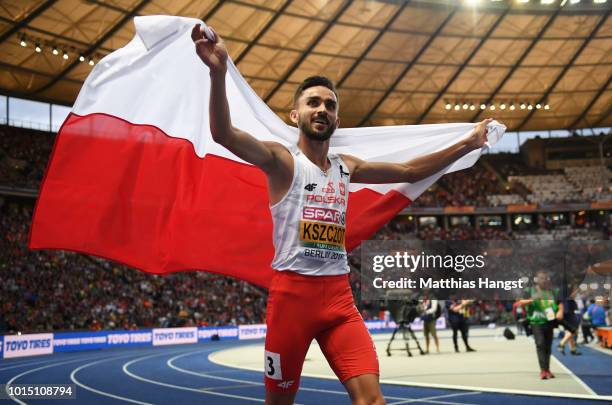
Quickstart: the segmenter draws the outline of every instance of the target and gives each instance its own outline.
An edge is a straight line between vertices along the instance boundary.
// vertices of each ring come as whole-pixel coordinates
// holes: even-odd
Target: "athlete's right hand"
[[[210,69],[212,73],[225,73],[227,69],[227,63],[228,53],[223,40],[209,27],[214,36],[214,41],[209,40],[206,36],[200,24],[196,24],[192,30],[191,37],[195,44],[196,52],[200,58]]]

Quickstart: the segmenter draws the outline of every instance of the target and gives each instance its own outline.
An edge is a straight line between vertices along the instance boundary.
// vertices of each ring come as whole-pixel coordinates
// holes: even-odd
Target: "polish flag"
[[[232,276],[267,288],[272,274],[270,264],[273,257],[272,226],[265,175],[257,168],[243,161],[212,140],[209,129],[208,104],[210,85],[208,69],[197,57],[190,35],[191,29],[200,20],[170,16],[147,16],[134,18],[136,34],[129,43],[101,60],[86,80],[70,114],[59,131],[35,210],[29,246],[33,249],[63,249],[107,258],[147,272],[159,274],[185,270],[203,270]],[[475,124],[429,125],[338,129],[332,137],[330,152],[351,154],[369,161],[401,162],[448,147],[467,135]],[[368,238],[444,174],[472,166],[486,148],[470,153],[435,175],[413,184],[368,185],[351,183],[347,223],[347,251]],[[263,102],[229,60],[227,86],[232,123],[262,140],[279,142],[288,146],[297,143],[298,130],[286,124]],[[506,128],[494,121],[489,128],[489,144],[496,143]]]

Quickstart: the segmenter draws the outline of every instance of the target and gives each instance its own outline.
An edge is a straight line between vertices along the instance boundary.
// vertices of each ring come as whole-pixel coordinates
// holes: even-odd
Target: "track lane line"
[[[189,353],[185,353],[169,359],[166,363],[169,367],[177,371],[188,374],[201,377],[231,382],[251,384],[264,387],[265,383],[246,380],[212,375],[208,373],[194,371],[185,369],[175,365],[173,362],[178,359],[187,355],[199,352],[206,352],[201,350],[200,350]],[[348,397],[348,393],[345,391],[322,389],[306,387],[300,385],[299,391],[304,391],[340,395]],[[389,396],[385,395],[385,399],[398,400],[403,401],[408,398],[402,397]],[[255,371],[261,372],[261,370],[257,370]],[[253,369],[248,371],[254,371]]]
[[[123,364],[122,369],[125,374],[135,379],[152,384],[166,387],[176,389],[194,392],[201,394],[225,397],[257,402],[265,402],[263,399],[238,395],[209,391],[204,391],[200,389],[183,386],[167,383],[161,381],[149,379],[135,374],[129,370],[129,367],[137,362],[161,355],[159,354],[153,354],[155,355],[144,356],[130,361]]]
[[[97,364],[127,357],[133,357],[135,354],[130,354],[132,355],[118,356],[99,360],[82,365],[71,371],[70,376],[71,381],[80,387],[96,394],[127,402],[134,403],[142,405],[155,405],[150,403],[139,401],[134,399],[113,394],[109,392],[97,389],[89,386],[79,381],[75,376],[82,370]]]
[[[28,374],[42,370],[53,367],[77,362],[90,360],[91,358],[86,359],[76,359],[54,363],[28,370],[16,375],[7,382],[5,387],[5,391],[8,396],[8,388],[18,379]],[[20,404],[25,405],[26,403],[16,398],[9,396],[11,400]],[[98,356],[92,357],[92,358],[96,358]]]

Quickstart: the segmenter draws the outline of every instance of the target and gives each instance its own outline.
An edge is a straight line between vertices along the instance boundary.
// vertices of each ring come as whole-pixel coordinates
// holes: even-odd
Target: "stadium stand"
[[[36,130],[13,127],[2,125],[0,128],[0,185],[38,189],[42,180],[47,163],[50,156],[53,144],[55,138],[55,134]]]
[[[511,182],[515,181],[523,184],[532,192],[527,195],[527,201],[531,203],[565,203],[578,202],[583,200],[582,192],[570,183],[564,175],[550,174],[552,175],[513,176],[510,176],[508,180]]]
[[[115,263],[78,254],[60,251],[32,251],[27,248],[27,240],[32,211],[30,206],[6,202],[0,209],[1,238],[0,243],[0,270],[4,274],[0,288],[2,314],[7,317],[0,324],[4,324],[5,332],[12,333],[19,331],[33,332],[67,330],[133,329],[152,327],[227,325],[262,323],[265,311],[265,293],[260,289],[245,282],[202,272],[183,272],[162,277],[148,274]]]
[[[612,189],[610,181],[612,174],[608,168],[600,165],[601,166],[586,166],[568,167],[564,169],[565,175],[570,183],[574,185],[576,188],[581,189],[583,198],[590,200],[607,200],[612,199]]]
[[[31,251],[26,248],[32,213],[33,199],[8,195],[0,198],[0,268],[8,275],[0,287],[4,319],[0,319],[0,331],[11,333],[22,331],[128,329],[177,326],[264,323],[266,292],[247,283],[203,272],[186,272],[163,277],[149,275],[109,261],[61,251]],[[571,213],[560,222],[545,213],[530,213],[530,226],[520,218],[515,223],[496,226],[476,226],[477,219],[452,225],[439,214],[449,207],[461,208],[468,206],[493,209],[512,205],[566,203],[589,203],[593,200],[610,200],[610,170],[600,165],[567,167],[562,170],[530,167],[519,154],[494,154],[485,156],[473,168],[445,176],[414,202],[412,209],[426,208],[439,210],[436,223],[421,223],[398,216],[373,237],[380,240],[420,239],[427,240],[568,240],[596,240],[608,237],[608,228],[603,221],[594,221],[590,215]],[[54,134],[30,129],[0,126],[0,187],[31,192],[33,197],[40,184],[54,141]],[[498,310],[498,304],[482,303],[474,311],[474,322],[502,318],[506,310]],[[358,301],[365,319],[379,318],[379,307]],[[358,270],[350,275],[355,298],[360,301],[360,278]],[[350,266],[359,270],[359,249],[350,256]]]

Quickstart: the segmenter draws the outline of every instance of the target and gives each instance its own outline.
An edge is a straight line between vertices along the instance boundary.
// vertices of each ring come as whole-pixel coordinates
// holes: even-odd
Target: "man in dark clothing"
[[[580,322],[579,312],[575,300],[571,299],[564,300],[564,309],[563,318],[559,323],[564,329],[564,336],[558,346],[558,350],[565,356],[565,346],[569,341],[570,347],[570,353],[573,355],[582,355],[577,349],[576,341],[575,339]]]
[[[581,330],[582,328],[583,339],[582,343],[587,344],[591,341],[595,339],[592,333],[592,325],[590,317],[587,311],[588,307],[585,307],[582,317]],[[589,301],[589,305],[593,305],[595,302],[594,298]]]
[[[457,338],[458,332],[461,332],[461,336],[467,352],[474,352],[475,350],[468,345],[468,333],[469,329],[468,320],[469,315],[468,308],[472,303],[472,300],[460,300],[452,299],[447,302],[449,325],[450,323],[453,333],[453,340],[455,352],[459,352],[459,350]]]

